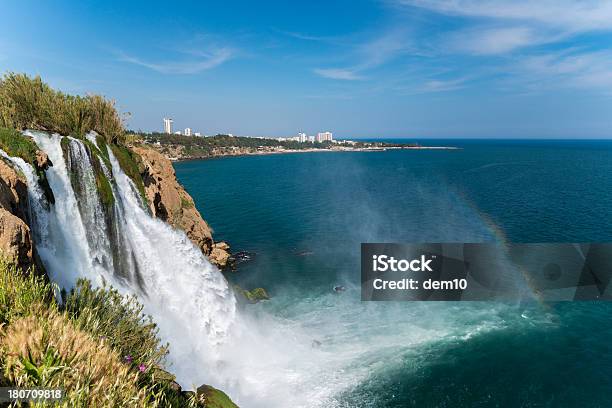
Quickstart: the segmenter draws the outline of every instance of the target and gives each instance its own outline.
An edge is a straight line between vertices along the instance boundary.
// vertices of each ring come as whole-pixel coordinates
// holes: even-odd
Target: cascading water
[[[162,338],[172,343],[171,359],[179,381],[189,388],[206,380],[207,373],[201,369],[204,365],[197,356],[210,355],[215,344],[219,343],[226,335],[235,318],[235,299],[224,278],[184,234],[153,218],[143,208],[141,199],[133,183],[121,169],[110,148],[108,152],[111,169],[99,161],[106,175],[111,177],[114,204],[110,210],[104,208],[96,184],[92,154],[81,140],[58,136],[39,132],[26,132],[48,156],[54,165],[47,170],[47,178],[56,198],[56,204],[46,209],[41,206],[34,206],[35,218],[40,221],[35,224],[38,251],[53,280],[65,288],[71,288],[79,277],[89,278],[94,284],[109,283],[125,293],[135,293],[158,324]],[[19,164],[28,176],[33,202],[41,201],[41,192],[37,190],[36,176],[31,167],[24,162]]]
[[[29,188],[34,235],[39,254],[52,279],[64,288],[71,288],[78,278],[84,277],[96,284],[109,283],[122,292],[136,295],[159,326],[162,339],[170,343],[170,369],[184,388],[191,389],[205,383],[222,388],[242,407],[344,407],[342,394],[358,386],[384,367],[397,363],[399,353],[445,339],[458,341],[505,325],[497,309],[484,310],[478,306],[449,309],[442,305],[384,305],[359,303],[358,287],[348,286],[345,296],[327,295],[299,300],[281,294],[275,301],[282,307],[293,310],[299,317],[280,320],[255,308],[252,313],[237,313],[235,299],[224,278],[183,233],[150,216],[133,182],[122,170],[112,151],[108,148],[108,160],[100,158],[102,151],[92,153],[93,146],[98,149],[95,137],[88,136],[89,145],[79,140],[37,132],[27,132],[48,155],[54,165],[45,172],[55,197],[55,205],[47,205],[34,170],[21,159],[8,158],[26,174]],[[104,205],[95,172],[100,170],[110,182],[113,201]],[[414,324],[428,316],[421,328]],[[462,320],[457,317],[463,312],[468,318]]]

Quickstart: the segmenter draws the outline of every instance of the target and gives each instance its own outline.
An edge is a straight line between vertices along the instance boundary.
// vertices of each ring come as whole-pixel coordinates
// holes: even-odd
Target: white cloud
[[[515,20],[528,21],[568,31],[579,32],[598,30],[612,30],[612,2],[608,0],[472,0],[397,0],[399,4],[408,5],[431,10],[442,14],[508,20]]]
[[[612,31],[612,1],[608,0],[483,0],[395,0],[397,4],[425,9],[436,13],[469,19],[464,22],[468,27],[446,33],[447,41],[441,42],[452,50],[483,55],[507,53],[523,48],[558,42],[586,32]]]
[[[462,30],[452,33],[447,41],[447,45],[450,50],[455,51],[464,52],[475,55],[490,55],[507,53],[515,50],[521,48],[543,44],[552,40],[550,36],[543,35],[528,27],[516,26],[518,27],[479,27]]]
[[[351,70],[347,69],[337,69],[331,68],[329,69],[314,69],[313,71],[318,75],[326,78],[340,80],[346,80],[350,81],[355,80],[361,80],[365,78],[355,72]]]
[[[462,79],[446,80],[434,80],[426,81],[421,88],[421,92],[425,93],[438,92],[444,92],[456,90],[460,89],[465,87],[465,83],[468,79],[460,78]]]
[[[342,80],[359,80],[366,79],[365,72],[381,66],[408,52],[412,49],[411,44],[404,30],[394,29],[396,30],[389,30],[380,35],[364,41],[356,43],[350,46],[349,50],[344,57],[348,61],[344,67],[323,69],[319,68],[312,70],[317,74],[326,78]]]
[[[588,89],[608,94],[612,93],[612,51],[584,52],[580,50],[569,50],[565,51],[524,57],[516,64],[515,74],[520,74],[519,78],[534,88],[549,87],[558,87]]]
[[[145,67],[158,72],[166,74],[194,74],[217,67],[232,58],[235,54],[230,48],[216,48],[209,51],[203,51],[193,52],[191,58],[187,59],[172,61],[149,61],[122,53],[118,53],[118,57],[120,61],[126,62]]]

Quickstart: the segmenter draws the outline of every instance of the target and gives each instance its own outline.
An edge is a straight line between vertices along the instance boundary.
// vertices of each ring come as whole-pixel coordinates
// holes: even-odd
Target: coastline
[[[239,151],[235,152],[227,151],[220,153],[216,153],[212,155],[188,157],[172,157],[160,151],[160,149],[153,147],[172,162],[177,162],[214,159],[227,157],[258,156],[283,154],[306,153],[331,152],[383,152],[389,150],[463,150],[459,147],[449,146],[389,146],[387,147],[342,148],[320,149],[314,148],[289,150],[285,149],[280,150],[271,150]]]

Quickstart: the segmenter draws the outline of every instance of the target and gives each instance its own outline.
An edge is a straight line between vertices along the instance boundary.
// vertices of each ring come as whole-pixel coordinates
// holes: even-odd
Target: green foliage
[[[99,339],[116,351],[131,369],[139,372],[139,386],[147,390],[148,394],[148,399],[158,406],[186,407],[190,405],[185,396],[171,387],[174,377],[161,368],[168,352],[168,346],[160,344],[157,327],[153,322],[151,318],[143,313],[143,307],[133,296],[125,297],[112,288],[100,288],[94,289],[87,280],[79,280],[76,286],[65,299],[64,310],[76,327],[91,334],[95,338]]]
[[[105,161],[108,163],[109,169],[110,167],[110,162],[108,150],[106,141],[102,136],[98,135],[96,137],[96,142],[100,152]]]
[[[64,407],[83,407],[98,406],[103,407],[126,406],[136,407],[151,406],[147,387],[138,386],[138,373],[122,362],[120,355],[105,343],[90,336],[87,332],[80,330],[62,314],[53,310],[38,309],[37,313],[18,319],[6,328],[0,341],[4,366],[3,371],[4,377],[9,383],[19,387],[30,387],[61,388],[65,390],[65,397],[58,405]]]
[[[203,385],[197,389],[197,391],[199,400],[203,402],[206,408],[239,408],[224,392],[213,387],[208,385]]]
[[[81,280],[69,294],[64,296],[64,304],[60,307],[56,304],[53,288],[45,279],[30,272],[25,273],[0,257],[0,356],[0,385],[23,386],[61,387],[66,390],[66,398],[58,407],[114,406],[197,407],[196,400],[172,386],[175,377],[160,368],[167,353],[167,346],[160,344],[155,325],[134,297],[124,297],[112,288],[94,289],[88,281]],[[44,404],[31,404],[38,407]]]
[[[103,147],[103,149],[99,149],[96,145],[88,140],[83,140],[84,144],[86,145],[90,155],[97,188],[103,206],[110,211],[114,203],[115,198],[113,192],[110,180],[105,174],[102,163],[110,170],[111,165],[105,143],[98,145]],[[106,155],[102,152],[106,152]]]
[[[124,137],[124,130],[122,120],[114,105],[114,102],[97,95],[78,96],[68,95],[52,89],[37,76],[32,78],[24,74],[7,73],[0,80],[0,126],[22,130],[26,128],[47,131],[82,138],[88,131],[95,131],[104,137],[107,142],[112,143],[122,142]]]
[[[19,131],[7,128],[0,128],[0,148],[12,157],[19,157],[28,163],[35,164],[36,160],[36,153],[38,149],[34,141],[20,133]]]
[[[32,355],[32,351],[28,349],[26,355],[20,355],[19,360],[22,365],[29,383],[41,387],[49,384],[55,375],[65,368],[62,364],[61,358],[56,350],[52,347],[47,346],[42,355],[42,359],[38,360]]]
[[[103,172],[102,170],[95,170],[95,176],[96,184],[103,206],[108,209],[112,208],[114,201],[114,196],[113,192],[112,187],[109,180]]]
[[[151,318],[143,313],[143,307],[134,296],[124,297],[115,288],[92,288],[90,282],[85,280],[79,280],[75,288],[71,290],[65,301],[64,309],[77,327],[105,340],[124,357],[128,358],[135,367],[143,363],[149,370],[161,367],[167,353],[167,346],[162,346],[157,335],[158,330]]]
[[[4,150],[8,155],[21,158],[28,163],[33,166],[38,176],[38,182],[43,191],[49,203],[54,203],[54,196],[50,186],[49,185],[44,169],[39,167],[36,158],[36,154],[38,149],[34,141],[20,132],[14,129],[4,128],[0,127],[0,149]]]
[[[193,201],[188,199],[185,197],[181,197],[181,208],[184,209],[189,209],[194,207],[194,205]]]
[[[184,146],[187,153],[191,155],[200,155],[205,156],[211,154],[215,148],[222,148],[235,147],[256,149],[260,147],[282,147],[289,150],[297,150],[317,148],[326,149],[331,146],[331,142],[315,143],[302,143],[295,141],[280,141],[276,139],[268,138],[259,138],[221,135],[206,137],[197,137],[160,133],[156,133],[141,134],[141,137],[145,140],[152,143],[159,143],[163,146],[176,145]],[[128,134],[133,134],[129,131]]]
[[[257,288],[250,290],[244,289],[237,285],[233,285],[235,293],[240,296],[249,303],[253,304],[258,302],[262,300],[269,300],[270,296],[264,288]]]
[[[39,305],[44,304],[50,307],[55,307],[52,285],[47,282],[43,276],[36,275],[32,270],[25,272],[21,271],[13,264],[9,263],[0,256],[0,324],[8,324],[17,318],[29,315]]]
[[[141,174],[141,169],[142,163],[140,157],[135,153],[126,147],[113,144],[111,148],[120,166],[129,178],[130,177],[136,186],[142,198],[146,203],[146,193],[145,195],[144,185]]]

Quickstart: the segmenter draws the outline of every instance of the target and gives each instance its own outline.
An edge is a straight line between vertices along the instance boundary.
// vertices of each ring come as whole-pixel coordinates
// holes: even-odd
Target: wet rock
[[[29,227],[23,220],[3,208],[0,208],[0,253],[8,261],[17,265],[25,270],[33,265],[33,246]]]
[[[134,146],[131,150],[140,156],[144,169],[141,174],[144,185],[145,192],[152,214],[173,226],[184,231],[192,242],[201,249],[204,254],[208,256],[211,261],[222,268],[226,266],[230,256],[228,250],[230,246],[225,243],[214,243],[211,229],[196,208],[192,198],[177,181],[174,169],[170,160],[155,150],[144,146]]]
[[[36,165],[39,169],[43,170],[47,170],[49,167],[53,165],[51,161],[46,153],[40,150],[36,150]]]
[[[210,252],[209,258],[211,261],[221,268],[225,268],[230,261],[229,245],[225,242],[221,242],[213,244],[211,254]]]
[[[246,251],[240,251],[235,253],[230,256],[229,263],[231,263],[232,267],[235,267],[242,263],[247,262],[251,260],[255,257],[255,253]]]

